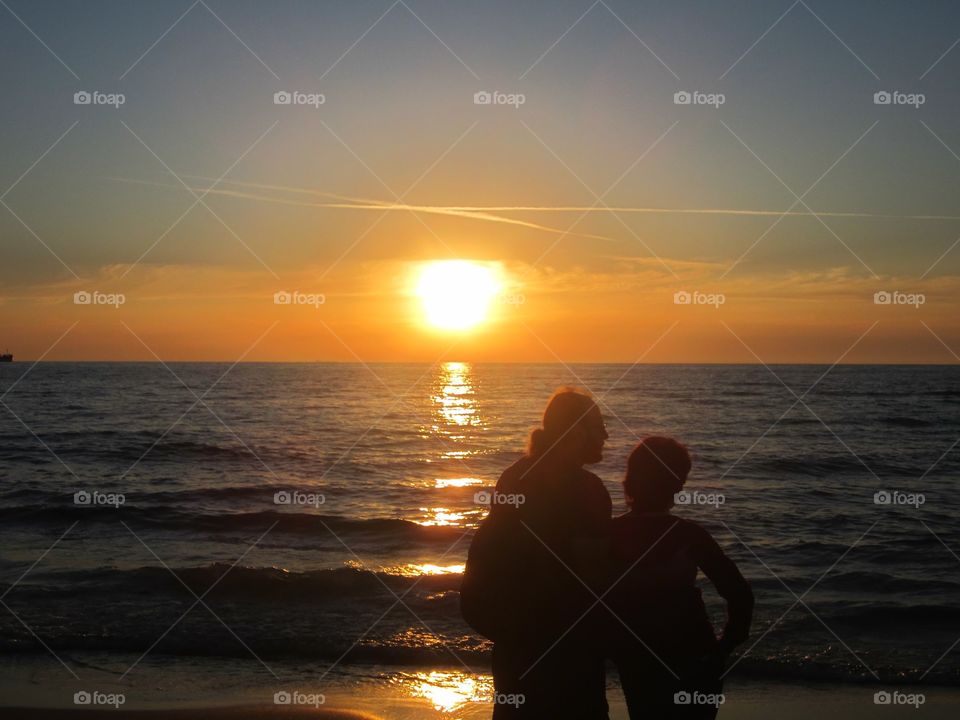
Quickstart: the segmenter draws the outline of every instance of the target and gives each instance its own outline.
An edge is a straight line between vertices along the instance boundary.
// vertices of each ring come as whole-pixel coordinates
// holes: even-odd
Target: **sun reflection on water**
[[[425,517],[413,521],[423,526],[439,526],[444,527],[448,526],[459,527],[463,527],[467,525],[472,517],[478,514],[480,511],[460,511],[445,507],[422,507],[418,509]]]
[[[482,423],[476,404],[472,370],[470,364],[459,362],[447,362],[441,366],[433,399],[437,406],[440,418],[448,424],[464,427]]]
[[[463,477],[461,478],[436,478],[434,487],[441,489],[449,487],[467,487],[479,485],[483,485],[484,481],[480,478],[468,477]]]
[[[465,569],[465,564],[460,564],[440,565],[429,563],[408,563],[408,564],[386,568],[386,571],[392,574],[410,577],[416,577],[428,575],[437,575],[456,574],[463,573]]]
[[[453,713],[468,703],[489,702],[492,691],[492,679],[486,676],[447,671],[432,671],[400,675],[395,679],[409,695],[427,700],[435,710],[445,713]]]

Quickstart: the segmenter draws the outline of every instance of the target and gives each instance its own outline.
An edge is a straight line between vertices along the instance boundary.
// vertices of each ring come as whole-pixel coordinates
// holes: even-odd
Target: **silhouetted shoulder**
[[[582,481],[584,485],[586,493],[591,502],[597,504],[603,514],[609,519],[612,514],[612,501],[605,485],[599,476],[583,468],[582,473]]]
[[[516,493],[518,492],[524,478],[532,468],[533,462],[530,457],[524,456],[508,467],[503,471],[496,485],[497,491],[503,493]]]

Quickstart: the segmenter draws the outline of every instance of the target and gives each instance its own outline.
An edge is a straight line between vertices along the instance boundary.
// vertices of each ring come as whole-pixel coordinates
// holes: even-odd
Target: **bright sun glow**
[[[501,289],[496,272],[488,266],[480,263],[462,260],[434,261],[424,266],[417,284],[416,293],[421,300],[429,324],[437,328],[449,330],[465,330],[475,326],[486,319],[491,303]]]

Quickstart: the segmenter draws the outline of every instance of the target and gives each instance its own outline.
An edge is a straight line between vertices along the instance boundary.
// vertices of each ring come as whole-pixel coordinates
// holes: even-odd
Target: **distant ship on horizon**
[[[13,355],[8,351],[0,354],[0,362],[13,362]]]

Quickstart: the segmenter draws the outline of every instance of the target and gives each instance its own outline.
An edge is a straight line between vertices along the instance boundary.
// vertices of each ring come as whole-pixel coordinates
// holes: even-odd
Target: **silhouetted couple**
[[[583,467],[600,461],[607,434],[600,410],[588,395],[573,389],[561,389],[552,396],[544,413],[542,427],[532,431],[525,455],[503,473],[492,496],[491,511],[478,530],[469,552],[461,595],[463,616],[474,629],[493,641],[494,719],[520,718],[593,720],[608,718],[605,682],[605,659],[616,663],[631,719],[712,718],[717,712],[724,661],[732,649],[747,638],[754,602],[749,584],[705,528],[669,512],[692,467],[687,448],[671,438],[647,437],[630,454],[623,486],[630,511],[612,520],[612,501],[601,480]],[[698,570],[704,573],[727,603],[727,623],[719,640],[715,635],[696,584]]]

